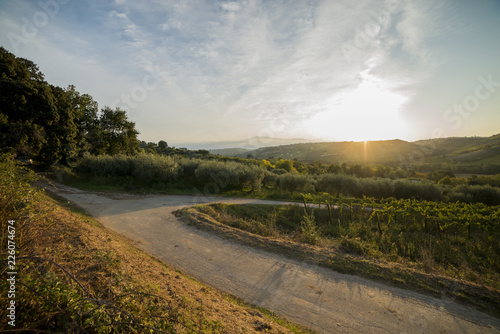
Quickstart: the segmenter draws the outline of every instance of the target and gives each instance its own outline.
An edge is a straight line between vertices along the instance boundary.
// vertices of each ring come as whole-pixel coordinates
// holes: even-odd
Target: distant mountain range
[[[301,138],[295,138],[289,139],[258,136],[246,139],[230,141],[203,142],[195,143],[187,143],[174,145],[177,147],[183,147],[194,150],[201,149],[205,149],[210,151],[215,154],[228,155],[233,155],[226,152],[236,152],[238,151],[243,152],[247,150],[254,150],[258,148],[265,147],[284,145],[307,142],[312,140]],[[224,150],[218,153],[219,150]]]

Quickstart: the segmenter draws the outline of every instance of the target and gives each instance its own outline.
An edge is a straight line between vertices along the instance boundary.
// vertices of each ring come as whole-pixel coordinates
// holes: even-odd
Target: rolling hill
[[[388,164],[400,164],[405,161],[412,165],[427,165],[435,167],[466,166],[482,166],[489,165],[500,166],[500,134],[489,137],[456,137],[422,140],[411,142],[400,140],[393,140],[358,142],[328,142],[295,144],[267,147],[263,147],[234,154],[234,156],[245,157],[250,155],[258,159],[280,158],[287,159],[296,159],[303,162],[321,161],[325,163],[365,163]]]
[[[296,144],[273,147],[260,148],[256,150],[245,152],[243,156],[252,155],[256,158],[267,158],[271,157],[275,158],[292,159],[296,159],[305,162],[313,162],[317,160],[330,163],[333,162],[380,162],[397,161],[400,154],[409,153],[419,149],[418,145],[400,140],[391,140],[389,141],[355,142],[338,142],[308,143]]]
[[[431,150],[427,155],[429,161],[436,160],[445,160],[449,162],[459,164],[464,163],[487,164],[500,164],[500,134],[489,137],[456,137],[417,141],[415,143],[423,147],[431,148]]]

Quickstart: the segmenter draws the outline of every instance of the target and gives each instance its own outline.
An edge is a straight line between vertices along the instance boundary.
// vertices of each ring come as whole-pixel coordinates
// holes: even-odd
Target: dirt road
[[[247,203],[270,203],[262,200],[168,195],[154,196],[118,195],[106,195],[91,193],[57,184],[49,189],[81,207],[98,219],[107,227],[138,241],[142,248],[181,270],[219,289],[240,297],[249,302],[269,309],[296,322],[323,333],[500,333],[500,320],[448,300],[437,299],[353,276],[340,274],[330,270],[233,243],[186,225],[173,215],[173,211],[184,207],[208,202]]]

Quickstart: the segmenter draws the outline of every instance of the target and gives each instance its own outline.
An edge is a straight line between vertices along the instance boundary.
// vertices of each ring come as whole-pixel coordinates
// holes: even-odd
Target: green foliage
[[[404,180],[399,180],[394,183],[394,191],[393,196],[397,198],[405,199],[409,199],[413,198],[431,201],[438,201],[442,199],[441,189],[437,186],[435,184],[418,181]]]
[[[182,170],[182,174],[189,177],[195,175],[196,170],[200,165],[203,161],[202,159],[192,158],[194,159],[179,159],[179,164]]]
[[[455,177],[454,173],[450,170],[438,170],[427,174],[426,177],[428,179],[432,180],[436,182],[446,177],[453,178]]]
[[[318,179],[316,183],[316,189],[319,191],[326,192],[333,195],[336,194],[337,198],[341,193],[346,194],[354,194],[358,193],[358,188],[359,186],[357,178],[353,176],[341,174],[322,174]]]
[[[347,251],[365,256],[399,262],[403,261],[417,263],[423,270],[440,272],[458,278],[489,285],[499,289],[500,275],[500,240],[496,237],[500,231],[500,206],[489,206],[482,204],[440,203],[429,201],[390,198],[383,201],[377,201],[372,198],[363,198],[355,203],[349,200],[341,199],[329,208],[314,208],[314,214],[305,212],[299,205],[276,206],[266,205],[224,205],[223,211],[229,213],[225,220],[221,222],[262,235],[269,235],[268,230],[256,226],[274,226],[276,236],[283,234],[298,241],[313,244],[338,243]],[[217,219],[222,207],[211,205],[213,216]]]
[[[484,186],[476,185],[475,186],[461,185],[456,188],[450,197],[450,199],[455,200],[459,200],[466,203],[483,203],[489,205],[500,205],[500,189],[496,187],[492,187],[488,185]]]
[[[100,178],[117,176],[126,178],[131,177],[136,182],[152,185],[164,185],[174,181],[179,175],[181,170],[178,163],[171,157],[160,156],[153,154],[142,153],[133,156],[129,156],[120,154],[113,156],[108,155],[94,156],[88,156],[79,163],[76,168],[77,172],[94,176]]]
[[[498,174],[493,176],[479,175],[480,176],[474,175],[470,176],[466,181],[468,185],[481,185],[485,186],[486,185],[491,185],[489,186],[500,188],[500,174]]]
[[[448,186],[453,184],[453,181],[451,177],[450,176],[446,176],[442,178],[438,181],[438,184],[443,185],[444,185]]]
[[[292,160],[284,159],[279,159],[279,160],[275,162],[275,168],[279,169],[283,169],[287,171],[288,172],[297,172],[297,171],[294,167],[293,161]]]
[[[78,93],[73,85],[65,89],[48,84],[36,65],[31,61],[16,57],[0,46],[0,149],[18,156],[26,156],[47,164],[51,164],[59,162],[68,163],[87,152],[98,154],[132,153],[137,151],[137,133],[134,123],[128,121],[125,112],[118,109],[112,110],[107,107],[102,110],[99,117],[97,103],[88,95]]]
[[[361,178],[352,175],[328,173],[313,176],[293,172],[289,173],[282,169],[267,170],[260,161],[240,159],[220,158],[192,153],[186,154],[160,155],[156,152],[133,155],[117,155],[87,156],[78,163],[75,170],[78,176],[91,176],[100,183],[118,186],[135,185],[126,188],[130,190],[151,186],[157,188],[174,187],[186,189],[198,188],[209,194],[212,190],[217,193],[228,191],[247,192],[251,190],[255,193],[272,198],[291,199],[299,191],[308,192],[316,199],[324,201],[324,197],[328,194],[338,197],[343,196],[350,196],[358,198],[371,197],[380,199],[392,197],[400,199],[416,199],[430,201],[439,201],[471,203],[484,203],[490,205],[500,205],[500,188],[488,186],[467,185],[465,179],[453,178],[452,185],[444,181],[440,183],[419,179]]]
[[[267,171],[262,166],[252,165],[248,165],[231,161],[227,162],[217,161],[207,161],[200,164],[196,169],[194,173],[199,184],[205,186],[213,183],[219,189],[228,190],[250,188],[254,191],[259,191],[262,185],[262,182]]]
[[[23,216],[27,218],[29,214],[28,212],[32,204],[37,199],[37,191],[36,191],[30,187],[30,183],[36,181],[36,176],[34,172],[23,167],[17,166],[13,158],[7,154],[0,155],[0,218],[3,223],[15,217]],[[6,247],[1,248],[6,250]]]
[[[127,118],[126,113],[118,108],[115,111],[108,107],[101,110],[98,124],[101,132],[101,137],[95,153],[114,155],[119,153],[130,154],[135,153],[138,147],[137,140],[138,131],[135,130],[135,123],[128,121]]]
[[[302,233],[302,237],[304,242],[312,245],[316,245],[318,242],[318,231],[315,220],[314,214],[312,212],[308,214],[306,213],[303,217],[300,226],[301,231]]]
[[[306,190],[307,186],[310,185],[312,186],[312,182],[311,178],[305,175],[292,173],[281,174],[277,179],[277,185],[282,189],[289,192],[292,196],[295,191]]]
[[[342,194],[354,196],[360,198],[364,196],[380,198],[394,197],[399,198],[414,198],[426,200],[432,200],[436,201],[442,199],[442,191],[439,186],[428,182],[422,182],[418,180],[395,180],[380,178],[357,178],[351,175],[337,174],[324,174],[319,176],[316,182],[316,188],[318,191],[325,192],[338,197]]]

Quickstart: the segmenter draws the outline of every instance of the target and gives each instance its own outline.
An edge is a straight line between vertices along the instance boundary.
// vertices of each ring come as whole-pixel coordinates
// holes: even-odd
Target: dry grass
[[[40,200],[30,211],[35,212],[23,228],[23,244],[18,257],[18,323],[16,330],[28,330],[53,331],[54,329],[75,332],[155,332],[153,328],[174,333],[252,333],[256,332],[277,333],[291,333],[291,330],[275,322],[274,318],[254,308],[236,303],[233,298],[184,275],[136,247],[133,242],[104,228],[97,222],[71,208],[62,206],[53,199],[43,195]],[[37,277],[51,277],[42,282],[58,282],[44,290],[35,285]],[[303,332],[299,328],[280,320],[295,332]],[[2,307],[0,317],[5,320],[6,310]],[[64,317],[65,313],[74,311],[79,314],[72,314],[70,318]],[[5,222],[2,222],[2,231],[6,230]],[[66,326],[61,323],[62,319],[69,322]],[[108,320],[108,325],[102,323],[103,318]],[[69,296],[70,302],[62,303]],[[1,326],[7,326],[4,321]]]

